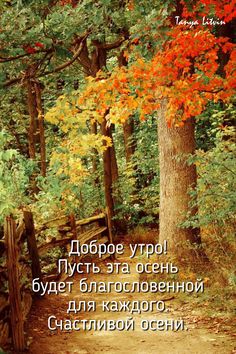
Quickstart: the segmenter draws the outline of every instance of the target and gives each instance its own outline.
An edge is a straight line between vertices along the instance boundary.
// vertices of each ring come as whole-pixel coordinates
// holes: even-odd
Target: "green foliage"
[[[57,270],[58,260],[63,257],[64,257],[64,253],[61,247],[55,247],[48,252],[42,256],[41,262],[42,272],[46,274],[51,274],[56,272]]]
[[[231,141],[222,141],[213,149],[207,153],[199,152],[198,155],[198,160],[201,164],[199,171],[200,177],[198,181],[198,201],[200,216],[199,214],[200,225],[206,225],[212,223],[212,222],[222,227],[227,224],[235,222],[236,202],[236,171],[235,167],[236,157],[236,144]]]
[[[30,0],[20,1],[10,0],[0,7],[1,14],[0,23],[1,57],[6,58],[24,55],[18,59],[3,62],[0,82],[20,76],[25,77],[26,71],[36,65],[35,76],[40,78],[43,87],[42,92],[45,112],[54,105],[59,94],[66,93],[72,100],[74,96],[71,91],[74,79],[79,79],[80,88],[75,94],[78,98],[81,87],[85,83],[83,70],[79,66],[79,61],[52,76],[43,77],[44,73],[51,70],[72,57],[75,50],[75,38],[88,34],[87,43],[90,56],[95,48],[93,40],[98,40],[102,43],[111,43],[130,34],[129,43],[126,39],[119,48],[130,51],[129,64],[137,59],[137,53],[141,54],[145,59],[149,59],[166,38],[166,18],[175,5],[173,1],[146,1],[126,3],[117,0],[79,1],[76,7],[69,5],[61,6],[59,1],[49,8],[50,0],[40,0],[36,2]],[[46,178],[38,178],[39,193],[34,208],[39,216],[47,219],[61,212],[75,212],[82,217],[87,216],[104,206],[104,200],[101,155],[98,164],[97,176],[92,175],[92,153],[85,153],[80,160],[71,151],[77,146],[79,156],[82,148],[90,143],[85,141],[80,145],[82,138],[88,134],[88,125],[80,133],[75,127],[81,120],[82,114],[89,116],[91,112],[84,111],[79,115],[69,116],[67,112],[62,118],[72,125],[73,135],[68,135],[66,130],[60,129],[58,122],[45,123],[47,149],[48,169]],[[235,206],[233,200],[235,198],[232,168],[234,152],[230,137],[220,138],[222,128],[232,125],[230,121],[235,113],[234,103],[225,108],[222,104],[209,103],[207,108],[197,121],[197,145],[200,150],[196,159],[199,173],[198,190],[192,193],[198,196],[199,218],[186,221],[185,226],[194,225],[208,225],[215,222],[224,224],[231,220]],[[130,226],[141,224],[149,224],[158,220],[159,188],[158,148],[156,134],[156,122],[151,116],[146,122],[138,123],[140,117],[136,117],[135,131],[133,136],[136,146],[135,152],[130,162],[125,162],[122,129],[116,128],[114,138],[119,168],[119,181],[114,187],[117,206],[118,218],[126,220]],[[28,112],[24,84],[4,91],[1,107],[0,128],[7,130],[15,140],[7,143],[9,149],[5,148],[4,169],[11,171],[14,162],[23,176],[29,176],[31,167],[17,154],[13,153],[16,146],[27,157]],[[71,180],[64,171],[59,175],[58,170],[62,168],[62,159],[66,165],[70,159],[75,167],[74,176],[79,177],[78,160],[87,173],[78,180]],[[22,202],[16,202],[13,191],[7,203],[9,208],[3,202],[4,208],[9,212],[16,205],[22,204],[25,197],[24,193],[27,177],[21,178],[19,174],[17,178],[22,198]],[[107,51],[107,70],[111,72],[117,65],[117,51]],[[58,149],[58,141],[67,143],[66,149],[57,155],[56,163],[52,166],[53,153]],[[8,182],[4,183],[5,197],[13,187],[13,183]],[[61,90],[56,89],[56,82],[59,78],[66,83]],[[96,177],[101,181],[95,186],[94,182]]]
[[[32,164],[21,156],[17,150],[7,148],[10,141],[8,136],[5,131],[1,131],[0,134],[0,223],[3,223],[4,217],[14,212],[16,208],[22,207],[28,200],[25,194],[29,181],[29,176],[32,169]]]
[[[221,103],[216,103],[210,102],[204,112],[196,118],[196,141],[197,149],[200,149],[206,151],[214,147],[219,140],[219,136],[220,136],[222,132],[222,128],[226,126],[230,126],[235,124],[236,108],[236,103],[234,98],[232,98],[231,103],[225,106]]]
[[[197,189],[191,192],[195,201],[193,206],[197,206],[199,211],[199,215],[193,219],[191,218],[185,222],[185,226],[198,226],[202,227],[214,224],[224,234],[223,230],[232,229],[235,222],[236,208],[236,134],[234,124],[236,111],[235,106],[231,103],[223,110],[215,111],[213,117],[218,124],[213,125],[211,138],[210,140],[212,145],[214,141],[214,147],[207,151],[198,150],[197,155],[189,162],[193,162],[197,165],[198,177],[198,182]]]
[[[214,147],[215,145],[216,135],[222,122],[222,118],[219,115],[215,116],[216,112],[220,112],[221,108],[220,104],[215,104],[211,102],[210,102],[207,107],[205,111],[199,116],[196,119],[196,141],[197,149],[200,149],[206,151]]]
[[[95,187],[94,184],[95,175],[90,173],[91,167],[91,161],[86,157],[84,164],[84,168],[86,168],[87,172],[84,177],[80,177],[76,179],[71,178],[70,174],[64,173],[58,173],[61,166],[59,159],[49,168],[46,177],[38,176],[37,180],[40,190],[36,197],[36,201],[33,206],[38,223],[47,220],[48,220],[61,214],[66,214],[75,213],[79,219],[94,214],[95,211],[104,207],[104,198],[99,186]],[[80,171],[78,169],[78,176],[80,175]],[[102,174],[100,170],[99,175]]]
[[[33,206],[34,211],[38,222],[42,222],[51,218],[58,216],[58,214],[68,214],[71,212],[77,212],[79,205],[79,193],[80,189],[74,184],[70,183],[69,178],[64,175],[57,176],[54,169],[48,172],[46,179],[40,176],[37,179],[40,190],[36,197],[36,201]]]
[[[119,180],[116,188],[116,194],[121,196],[122,204],[117,205],[117,219],[125,219],[130,227],[140,224],[158,223],[159,206],[159,178],[158,155],[157,132],[157,122],[152,116],[144,122],[139,122],[136,116],[134,134],[130,142],[135,144],[135,151],[130,162],[126,163],[124,156],[124,147],[122,141],[122,130],[115,134],[115,141],[118,159],[120,163],[119,170]]]

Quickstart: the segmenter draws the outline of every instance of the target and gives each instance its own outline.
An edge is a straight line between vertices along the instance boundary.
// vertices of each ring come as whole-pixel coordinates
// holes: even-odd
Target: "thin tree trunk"
[[[112,193],[112,182],[113,184],[112,177],[111,154],[111,147],[109,147],[104,151],[103,155],[103,159],[104,177],[104,181],[105,199],[107,208],[109,209],[111,220],[111,226],[114,227],[114,222],[112,219],[115,215],[114,210],[114,203]],[[104,136],[112,137],[111,136],[110,127],[107,126],[107,122],[104,116],[104,119],[101,125],[101,131]]]
[[[112,132],[113,125],[112,124],[109,130],[110,136],[112,142],[112,146],[110,148],[111,161],[112,179],[112,183],[115,185],[117,183],[119,175],[118,166],[117,161],[115,148],[114,141],[113,137]]]
[[[112,131],[113,125],[111,125],[110,132],[110,137],[112,142],[112,146],[110,148],[111,165],[112,177],[112,187],[113,195],[112,195],[115,207],[122,204],[122,198],[120,188],[118,181],[119,177],[118,163],[117,162],[115,146]],[[117,229],[124,231],[126,230],[125,220],[116,220],[115,224]]]
[[[158,136],[159,144],[160,176],[160,243],[167,239],[168,247],[168,255],[176,257],[180,260],[184,260],[190,256],[197,255],[197,251],[201,242],[200,234],[198,228],[182,228],[178,225],[185,220],[186,216],[190,209],[190,203],[191,199],[189,193],[189,189],[196,186],[197,177],[195,165],[188,165],[186,161],[186,154],[193,154],[195,150],[195,140],[194,131],[195,125],[193,119],[187,120],[183,127],[178,128],[173,126],[169,128],[166,121],[166,103],[163,102],[159,112]],[[190,213],[194,214],[198,211],[193,209]],[[194,249],[195,246],[199,246],[195,250]]]
[[[100,183],[98,173],[98,161],[99,161],[98,157],[98,153],[96,149],[93,149],[92,164],[92,170],[94,177],[95,175],[94,182],[94,187],[96,188],[100,188]],[[97,135],[97,122],[91,122],[91,126],[90,129],[91,133]]]
[[[87,45],[86,40],[79,58],[79,63],[82,65],[87,76],[91,75],[95,78],[99,70],[106,66],[107,52],[109,50],[114,49],[119,47],[121,43],[119,42],[115,42],[109,45],[109,47],[99,41],[96,40],[92,41],[94,48],[90,54]],[[109,210],[111,218],[112,222],[112,227],[114,227],[114,222],[112,219],[115,215],[114,210],[114,201],[112,193],[113,189],[113,184],[115,184],[118,178],[118,169],[114,146],[113,143],[112,147],[108,147],[104,153],[103,156],[104,182],[105,195],[106,205]],[[108,136],[112,139],[111,127],[108,127],[105,117],[101,125],[101,131],[104,136]],[[93,160],[93,170],[96,171],[97,169],[97,163],[96,165],[97,158],[96,153]],[[92,124],[91,130],[95,128]]]
[[[30,119],[28,131],[28,137],[29,155],[31,159],[35,159],[36,153],[35,137],[36,129],[37,112],[36,107],[36,100],[32,83],[30,79],[27,79],[26,83],[27,95],[27,102]]]
[[[126,161],[127,165],[130,161],[135,151],[135,144],[133,140],[134,128],[134,120],[132,116],[127,119],[123,125],[124,143],[125,151]],[[119,67],[126,66],[128,65],[128,61],[124,54],[124,50],[121,50],[118,56],[118,61]]]
[[[26,82],[27,98],[27,102],[29,117],[30,118],[28,132],[28,141],[29,157],[33,160],[35,161],[36,157],[36,138],[38,113],[36,107],[36,99],[35,95],[34,86],[31,80],[32,79],[27,79]],[[36,174],[35,171],[31,177],[31,190],[33,194],[37,194],[39,190],[36,183]]]
[[[44,117],[42,101],[40,85],[37,81],[34,86],[35,88],[36,100],[38,115],[39,136],[40,148],[40,161],[41,171],[41,175],[45,177],[46,175],[46,151],[45,136],[44,121]]]

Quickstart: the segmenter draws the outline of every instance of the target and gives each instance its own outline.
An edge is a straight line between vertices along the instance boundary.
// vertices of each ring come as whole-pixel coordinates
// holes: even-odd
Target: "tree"
[[[222,25],[232,20],[231,6],[226,0],[223,11],[215,1],[196,2],[193,6],[179,1],[171,2],[175,9],[171,9],[165,23],[161,25],[167,27],[168,32],[161,36],[155,30],[153,34],[154,38],[162,37],[158,42],[156,50],[151,59],[147,60],[139,54],[130,51],[131,63],[128,68],[121,68],[115,72],[103,82],[96,83],[84,93],[84,99],[94,94],[98,103],[97,110],[101,112],[107,109],[106,101],[113,104],[109,114],[111,121],[116,122],[127,119],[135,109],[139,110],[141,119],[151,112],[159,112],[159,141],[161,178],[160,183],[160,241],[168,240],[170,254],[180,259],[195,255],[204,255],[201,251],[201,241],[198,228],[182,228],[181,224],[189,212],[191,199],[188,191],[196,186],[196,166],[189,166],[186,155],[193,154],[195,149],[194,128],[194,117],[201,113],[210,100],[226,102],[235,92],[236,83],[234,77],[236,48],[228,37],[218,37],[211,28],[200,24],[200,19],[210,11],[219,17],[218,22]],[[186,22],[181,25],[173,25],[173,18],[181,15]],[[190,16],[198,21],[198,26],[190,29]],[[226,59],[222,70],[222,61],[218,59],[218,53],[225,53]],[[142,43],[142,38],[138,38],[135,43]],[[189,213],[194,214],[198,210],[192,209]],[[146,26],[145,30],[150,31],[152,27]],[[148,31],[146,38],[150,35]]]
[[[87,76],[95,77],[99,70],[106,68],[109,51],[116,49],[124,42],[127,35],[125,29],[125,21],[120,15],[113,18],[113,11],[122,9],[124,2],[114,1],[108,6],[101,1],[96,4],[92,1],[43,1],[36,4],[30,2],[11,5],[6,12],[2,12],[1,24],[3,29],[2,33],[1,54],[0,61],[3,67],[3,73],[0,78],[2,90],[22,83],[27,96],[27,106],[29,117],[29,126],[27,130],[29,156],[39,164],[42,176],[46,176],[46,156],[44,126],[44,108],[42,102],[42,87],[46,87],[50,79],[47,81],[48,77],[55,76],[57,82],[61,81],[59,74],[66,71],[71,65],[80,66],[80,70]],[[114,144],[104,152],[106,163],[111,164],[112,180],[106,179],[108,174],[104,174],[105,179],[104,185],[112,184],[108,190],[112,191],[112,186],[117,178],[118,170],[115,154]],[[9,33],[9,18],[15,19],[18,29],[17,33]],[[94,149],[93,160],[93,169],[96,175],[98,160]],[[91,125],[91,134],[97,134],[97,122],[93,121]],[[112,139],[112,130],[108,128],[110,134],[106,136]],[[101,24],[107,28],[106,34],[101,28]],[[98,189],[98,180],[95,176],[95,184]],[[34,192],[36,192],[35,182],[33,180]],[[110,199],[114,198],[111,193]],[[106,120],[104,115],[104,125]]]
[[[42,82],[43,78],[60,72],[73,64],[82,50],[84,37],[81,41],[82,43],[77,49],[73,56],[69,50],[66,52],[69,58],[65,60],[65,50],[62,45],[66,46],[71,42],[74,32],[64,43],[57,38],[53,32],[50,23],[47,24],[47,30],[42,27],[42,23],[59,20],[61,13],[61,7],[54,7],[55,3],[49,2],[53,6],[54,13],[48,12],[47,2],[40,2],[36,5],[32,4],[15,3],[11,4],[5,11],[1,13],[1,21],[2,33],[1,42],[0,61],[2,68],[2,74],[0,78],[0,87],[6,96],[8,93],[8,89],[12,90],[12,86],[19,85],[22,91],[24,110],[24,114],[29,116],[28,122],[25,122],[25,129],[27,133],[28,155],[35,163],[35,171],[31,178],[32,184],[32,191],[35,193],[39,191],[36,185],[36,177],[39,171],[44,178],[46,174],[46,152],[44,118],[44,107],[42,93],[44,86]],[[16,31],[8,31],[12,21],[16,22]],[[18,133],[14,130],[14,136],[18,141],[18,145],[21,145]],[[62,56],[64,60],[63,64],[60,61]],[[46,35],[44,31],[49,31]]]
[[[189,210],[190,198],[188,191],[196,185],[196,168],[188,164],[186,155],[195,153],[194,130],[195,117],[202,113],[209,102],[216,101],[226,102],[235,92],[235,45],[230,34],[235,16],[233,3],[226,0],[220,6],[216,0],[193,1],[176,1],[170,0],[166,2],[131,1],[127,2],[114,0],[109,2],[88,0],[82,1],[40,2],[36,4],[30,3],[19,11],[18,7],[12,6],[9,11],[2,12],[1,23],[3,30],[1,34],[2,41],[0,61],[3,67],[3,73],[0,77],[3,89],[10,88],[16,84],[23,84],[23,88],[28,90],[28,103],[31,121],[28,137],[31,156],[37,155],[34,150],[41,153],[41,170],[45,172],[45,157],[43,131],[41,133],[40,147],[35,138],[44,114],[41,99],[40,82],[44,83],[45,90],[48,82],[64,80],[66,91],[68,79],[74,82],[75,76],[80,78],[79,91],[61,97],[56,107],[59,111],[52,110],[49,121],[62,127],[60,132],[54,127],[62,144],[60,153],[52,155],[52,161],[57,157],[62,157],[61,166],[63,173],[69,170],[75,183],[76,172],[71,164],[86,165],[93,159],[93,171],[98,167],[95,149],[88,159],[84,151],[84,142],[88,143],[89,147],[102,150],[107,165],[104,184],[112,199],[113,182],[118,176],[114,150],[111,146],[113,124],[119,123],[124,124],[127,161],[131,159],[135,149],[128,149],[133,127],[132,119],[134,114],[139,115],[141,121],[149,115],[159,116],[159,142],[161,175],[160,196],[160,240],[168,239],[170,253],[181,258],[198,253],[187,249],[188,242],[193,248],[200,249],[200,237],[198,228],[189,227],[185,229],[180,227],[189,212],[193,217],[197,212],[197,208]],[[214,16],[218,18],[216,26],[202,24],[203,16]],[[20,30],[9,34],[8,22],[13,16]],[[96,124],[101,124],[105,138],[97,134]],[[18,132],[12,132],[20,147],[21,145]],[[80,119],[82,123],[87,122],[81,129],[78,123]],[[88,121],[92,129],[88,135]],[[55,96],[47,106],[54,104]],[[78,137],[85,139],[80,144]],[[84,168],[79,169],[79,178]],[[118,60],[118,49],[122,56]],[[67,116],[62,113],[65,107]],[[66,106],[61,108],[60,102]],[[195,20],[196,26],[190,21]]]
[[[195,153],[195,136],[194,138],[195,124],[193,118],[187,120],[183,127],[167,126],[166,116],[167,108],[164,100],[159,110],[158,119],[158,134],[159,152],[160,174],[160,196],[159,219],[159,234],[160,242],[167,240],[168,244],[168,248],[172,255],[176,255],[180,259],[184,260],[186,256],[186,248],[190,247],[187,253],[187,258],[193,251],[200,255],[200,251],[197,247],[201,247],[200,229],[196,228],[181,228],[180,225],[186,218],[190,211],[191,215],[197,214],[197,209],[190,209],[191,198],[190,195],[190,188],[196,188],[197,177],[196,166],[193,164],[188,164],[187,158]],[[191,247],[195,247],[192,251]]]

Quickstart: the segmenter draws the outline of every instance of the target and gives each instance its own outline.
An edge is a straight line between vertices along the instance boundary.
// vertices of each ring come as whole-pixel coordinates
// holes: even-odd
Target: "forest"
[[[236,0],[230,0],[5,0],[0,0],[0,283],[0,353],[72,353],[191,353],[236,353],[236,340],[234,330],[236,294],[236,246],[235,242],[236,206]],[[68,305],[80,293],[76,284],[72,294],[49,293],[50,280],[56,286],[67,279],[58,272],[58,263],[61,258],[73,264],[80,263],[83,270],[74,275],[77,283],[81,278],[121,281],[123,277],[133,281],[140,266],[145,268],[138,274],[140,282],[204,282],[204,293],[187,292],[170,294],[121,294],[124,298],[137,299],[142,303],[148,299],[160,300],[169,307],[173,318],[184,318],[191,328],[190,332],[169,333],[165,340],[163,333],[127,331],[95,332],[92,337],[90,331],[51,331],[47,326],[47,318],[55,313],[61,318],[65,316]],[[98,249],[102,245],[109,250],[109,242],[118,250],[120,246],[133,250],[134,245],[143,245],[133,259],[125,250],[122,256],[110,253],[110,258],[98,257],[91,252],[78,260],[69,245],[75,245],[78,240],[87,249],[90,242]],[[100,274],[90,274],[83,269],[88,264],[99,264]],[[115,298],[116,294],[94,294],[94,300]],[[166,243],[168,252],[147,254],[156,245],[162,249]],[[79,312],[79,318],[94,318],[86,307]],[[93,295],[85,292],[79,297],[89,304]],[[113,316],[123,320],[122,311],[115,310]],[[168,270],[169,263],[178,268],[177,274]],[[32,284],[35,278],[39,280],[37,292]],[[106,321],[110,314],[98,313]],[[107,266],[115,271],[110,274],[103,268]],[[143,310],[142,319],[150,315]]]

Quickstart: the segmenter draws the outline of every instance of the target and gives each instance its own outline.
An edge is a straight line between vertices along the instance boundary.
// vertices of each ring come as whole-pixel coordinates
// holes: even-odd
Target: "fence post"
[[[106,220],[108,229],[109,241],[111,243],[113,243],[112,228],[112,223],[110,210],[107,206],[106,208]]]
[[[24,216],[24,220],[26,233],[27,243],[29,253],[31,261],[32,278],[39,278],[40,281],[42,277],[40,264],[35,233],[35,229],[34,224],[33,215],[31,211],[24,210],[23,212]],[[38,291],[41,292],[41,290]]]
[[[70,224],[71,228],[71,231],[73,235],[74,240],[78,239],[77,238],[77,234],[76,225],[75,215],[73,213],[69,215]]]
[[[19,276],[18,250],[16,242],[16,225],[14,219],[10,216],[5,219],[4,230],[6,243],[7,257],[8,282],[9,286],[10,315],[12,332],[13,344],[15,351],[18,352],[25,350],[24,325],[23,314],[21,302],[21,298]]]

